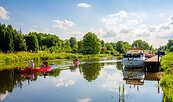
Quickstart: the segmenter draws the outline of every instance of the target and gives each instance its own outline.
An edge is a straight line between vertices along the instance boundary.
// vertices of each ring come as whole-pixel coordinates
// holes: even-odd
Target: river
[[[83,59],[79,59],[79,66],[74,66],[71,60],[57,60],[52,62],[48,61],[49,63],[53,63],[52,67],[52,71],[44,73],[38,73],[24,76],[19,73],[18,69],[14,69],[4,70],[0,71],[0,102],[162,102],[163,93],[161,87],[159,87],[159,78],[156,73],[145,73],[143,68],[137,69],[132,69],[134,70],[123,68],[121,64],[122,58],[120,57],[112,57],[110,58],[99,58]]]

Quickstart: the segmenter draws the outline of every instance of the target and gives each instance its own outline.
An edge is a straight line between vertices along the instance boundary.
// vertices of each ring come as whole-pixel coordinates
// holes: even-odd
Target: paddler
[[[32,59],[31,62],[28,58],[28,62],[30,63],[30,66],[26,66],[26,68],[33,69],[34,68],[34,64]]]
[[[48,65],[48,63],[45,59],[44,61],[41,65],[41,67],[47,67]]]
[[[76,62],[78,61],[78,57],[76,57],[75,60],[72,61]]]

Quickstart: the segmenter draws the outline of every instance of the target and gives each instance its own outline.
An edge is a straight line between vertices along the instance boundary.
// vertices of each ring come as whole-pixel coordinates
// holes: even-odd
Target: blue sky
[[[21,28],[23,33],[27,34],[30,32],[40,32],[53,34],[58,36],[62,39],[68,39],[72,36],[76,37],[80,41],[85,33],[92,32],[96,34],[99,38],[104,40],[106,42],[116,42],[120,40],[127,41],[131,43],[135,40],[140,39],[144,40],[149,43],[156,47],[166,44],[168,39],[173,39],[173,0],[0,0],[0,23],[5,23],[6,25],[11,24],[14,28],[18,30]]]

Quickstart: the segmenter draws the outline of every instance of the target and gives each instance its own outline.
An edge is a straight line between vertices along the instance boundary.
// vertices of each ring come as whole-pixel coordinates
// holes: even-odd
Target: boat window
[[[143,50],[128,50],[127,53],[130,54],[134,54],[143,53]]]

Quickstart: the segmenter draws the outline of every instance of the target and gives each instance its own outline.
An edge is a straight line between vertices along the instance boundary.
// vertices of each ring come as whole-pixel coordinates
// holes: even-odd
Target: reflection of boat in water
[[[129,84],[131,89],[131,85],[134,85],[134,87],[137,86],[137,90],[139,91],[139,85],[143,85],[144,84],[144,80],[146,81],[150,80],[148,81],[154,81],[158,82],[158,93],[160,93],[160,88],[159,86],[160,82],[159,84],[160,78],[161,78],[163,74],[159,72],[155,73],[146,73],[144,72],[144,68],[132,69],[124,68],[123,71],[123,80],[125,80],[127,85],[128,84]]]
[[[135,69],[130,69],[124,68],[123,71],[123,80],[126,80],[126,84],[135,85],[143,85],[144,83],[144,78],[145,77],[144,73],[145,75],[144,70],[143,68]]]
[[[49,67],[41,68],[31,69],[21,68],[20,69],[20,73],[21,71],[20,76],[23,77],[21,76],[26,76],[30,74],[33,74],[43,72],[51,71],[51,65],[47,66]]]
[[[128,48],[130,49],[126,49],[126,55],[123,55],[123,59],[122,64],[125,66],[123,67],[130,68],[134,68],[139,67],[139,68],[144,66],[145,57],[144,53],[144,49],[142,48]]]

